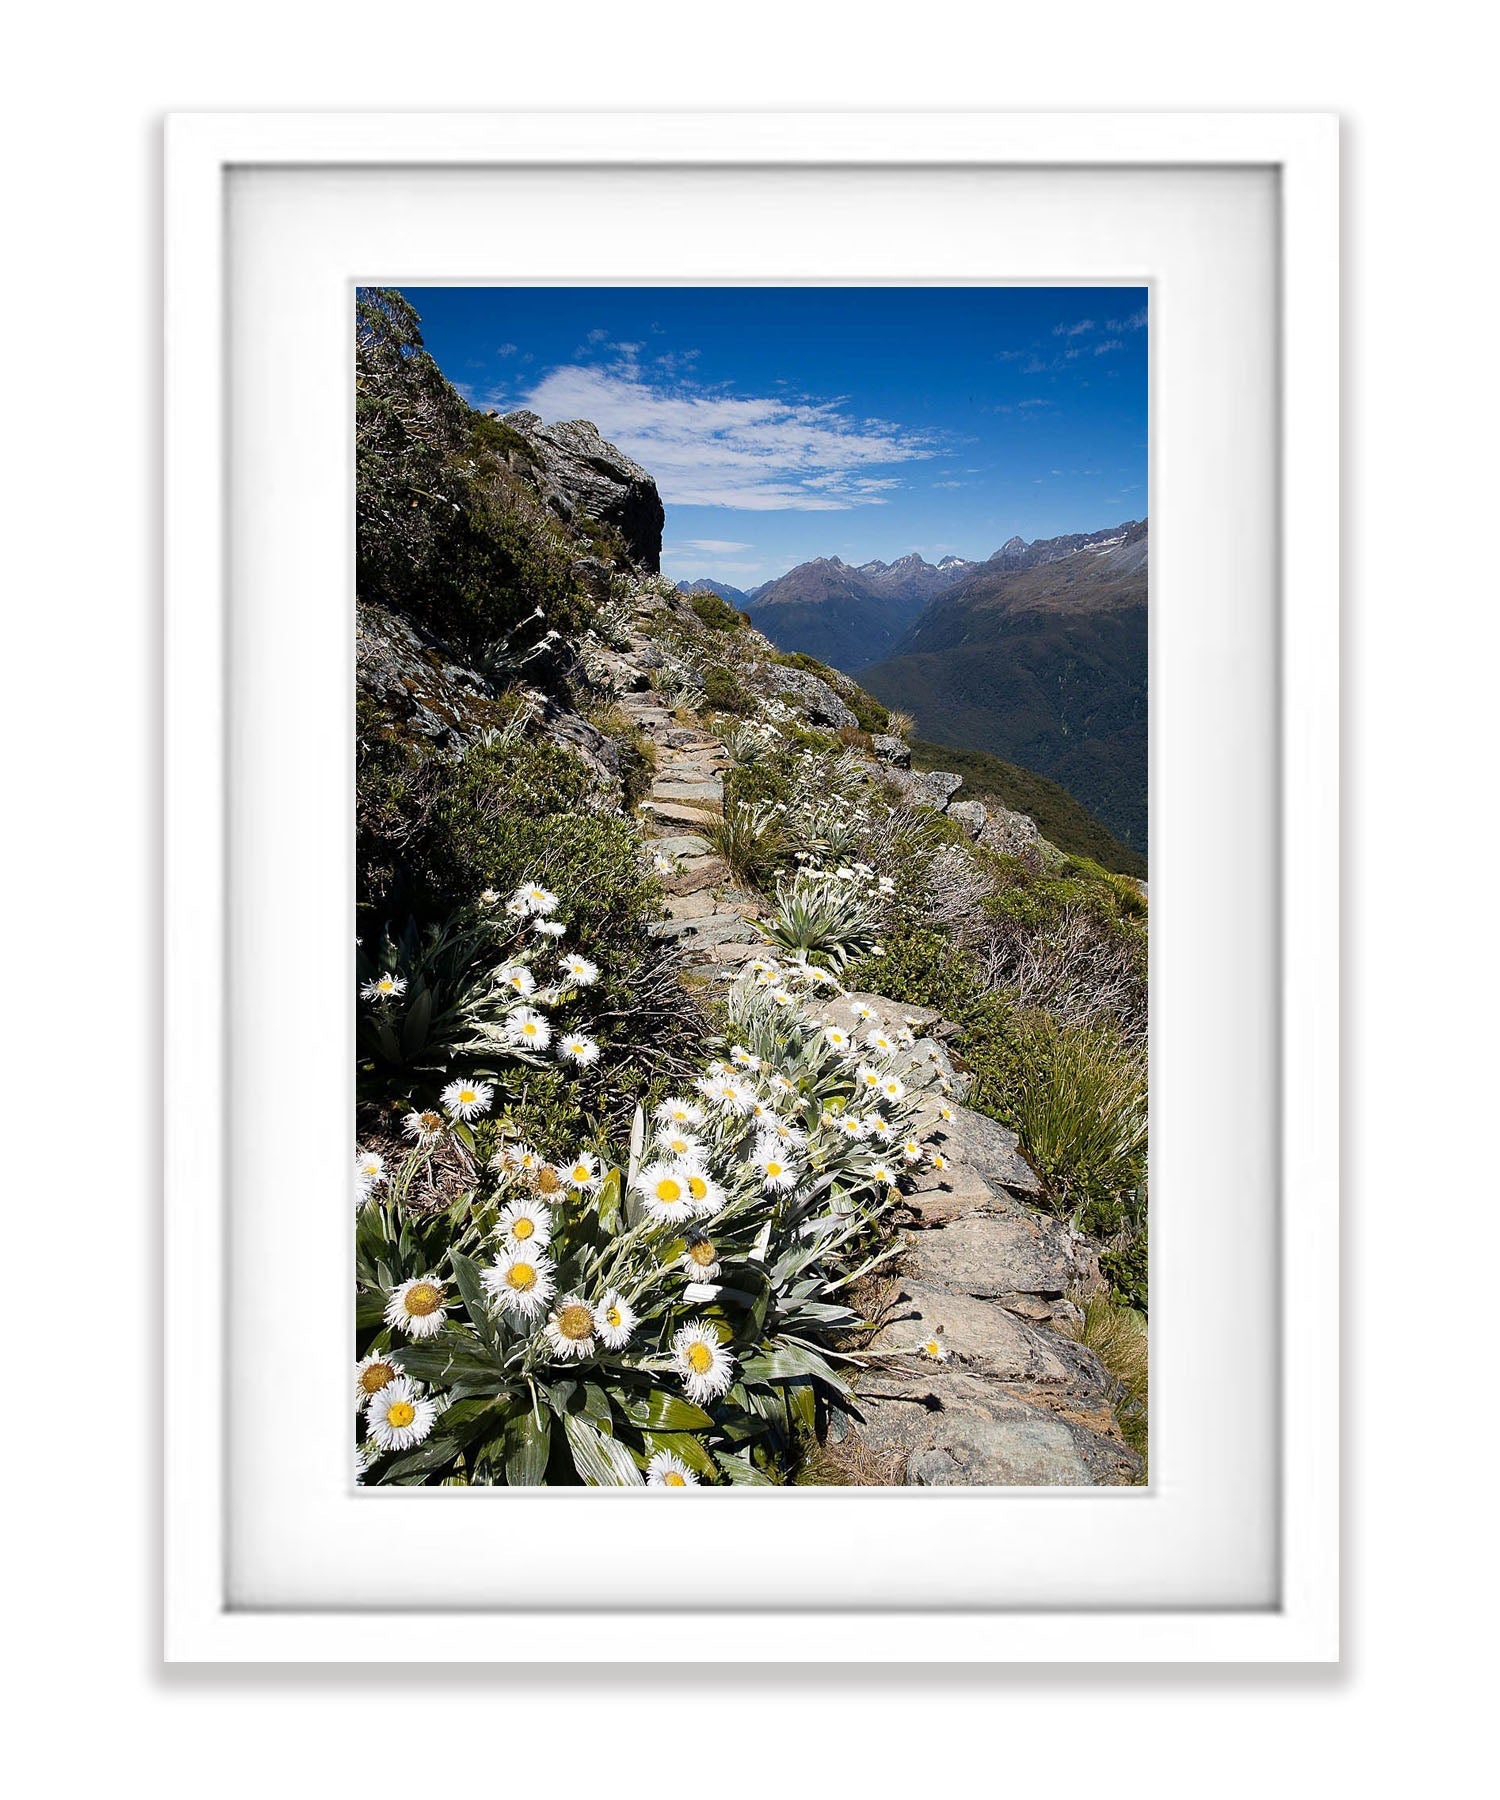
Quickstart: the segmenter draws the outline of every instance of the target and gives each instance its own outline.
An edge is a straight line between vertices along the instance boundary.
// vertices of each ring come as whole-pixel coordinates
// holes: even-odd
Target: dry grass
[[[1143,1315],[1106,1293],[1098,1293],[1081,1300],[1082,1320],[1067,1334],[1095,1353],[1117,1385],[1115,1408],[1126,1442],[1144,1458],[1148,1455],[1149,1431],[1149,1339],[1147,1323]]]

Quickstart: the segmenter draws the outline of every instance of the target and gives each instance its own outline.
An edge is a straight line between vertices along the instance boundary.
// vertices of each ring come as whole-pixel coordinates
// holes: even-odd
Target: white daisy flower
[[[504,1025],[506,1036],[513,1042],[525,1048],[545,1050],[551,1041],[551,1028],[549,1022],[533,1008],[521,1007],[507,1015]]]
[[[703,1147],[697,1138],[680,1129],[671,1128],[659,1135],[656,1141],[657,1147],[662,1153],[677,1159],[699,1159],[703,1153]]]
[[[674,1126],[694,1126],[702,1123],[705,1115],[702,1106],[692,1100],[680,1097],[669,1097],[656,1108],[656,1118]]]
[[[558,1059],[575,1064],[579,1068],[591,1067],[600,1057],[600,1047],[595,1040],[580,1034],[566,1034],[558,1041]]]
[[[937,1335],[931,1335],[922,1341],[917,1347],[922,1355],[933,1361],[944,1362],[948,1360],[950,1353],[947,1347]]]
[[[923,1146],[916,1138],[909,1138],[902,1143],[901,1154],[905,1162],[912,1163],[922,1160],[923,1154]]]
[[[384,1159],[376,1152],[364,1152],[356,1155],[354,1172],[357,1203],[363,1205],[384,1179],[385,1171]]]
[[[580,1152],[563,1171],[567,1184],[578,1192],[586,1192],[597,1186],[600,1180],[600,1164],[598,1156],[590,1152]]]
[[[481,891],[478,902],[485,907],[492,907],[499,903],[500,895],[498,891],[492,888],[487,888]]]
[[[504,908],[506,914],[514,918],[525,918],[530,910],[518,892],[507,901]]]
[[[759,1173],[762,1187],[769,1192],[782,1192],[794,1185],[798,1172],[796,1166],[789,1160],[780,1144],[769,1140],[762,1140],[757,1146],[751,1160],[752,1167]]]
[[[561,966],[568,976],[571,983],[577,986],[589,986],[597,981],[599,973],[597,965],[584,957],[575,953],[560,958]]]
[[[557,895],[533,882],[528,883],[517,889],[514,898],[520,901],[528,913],[546,915],[555,911],[559,902]]]
[[[881,1072],[870,1064],[860,1064],[856,1071],[855,1078],[856,1087],[864,1092],[874,1093],[879,1091],[882,1079]]]
[[[780,1009],[785,1009],[796,1005],[793,996],[783,987],[776,987],[772,992],[770,996],[772,1003]]]
[[[945,1103],[940,1103],[937,1110],[939,1116],[944,1122],[951,1123],[955,1120],[955,1111],[951,1106]]]
[[[542,1202],[529,1198],[518,1198],[507,1205],[498,1216],[497,1229],[508,1250],[538,1251],[544,1249],[549,1242],[552,1230],[552,1217],[549,1209]]]
[[[677,866],[674,859],[658,851],[653,853],[652,864],[654,872],[660,876],[668,877],[674,875],[677,871]]]
[[[533,1319],[540,1314],[555,1290],[555,1272],[553,1264],[540,1247],[532,1248],[533,1239],[522,1246],[512,1246],[482,1273],[482,1282],[497,1308],[508,1315],[524,1320]]]
[[[678,1265],[695,1283],[712,1283],[721,1271],[715,1246],[708,1236],[698,1233],[689,1240],[686,1251]]]
[[[906,1090],[904,1082],[898,1077],[894,1075],[886,1075],[880,1083],[880,1092],[885,1100],[893,1103],[898,1102],[905,1096]]]
[[[776,1129],[781,1122],[777,1114],[767,1101],[758,1095],[753,1097],[746,1113],[752,1122],[753,1128],[762,1133]]]
[[[403,1133],[420,1147],[427,1147],[436,1142],[444,1133],[447,1123],[443,1116],[435,1111],[429,1109],[420,1111],[414,1110],[406,1114],[403,1120]]]
[[[879,1015],[876,1009],[863,1002],[852,1002],[850,1008],[851,1012],[862,1022],[879,1021]]]
[[[356,1405],[363,1408],[372,1397],[391,1382],[401,1377],[402,1370],[387,1354],[371,1353],[356,1364],[354,1390]]]
[[[902,1048],[910,1048],[915,1042],[914,1034],[908,1026],[902,1026],[896,1033],[896,1043]]]
[[[538,1151],[523,1143],[517,1143],[511,1149],[510,1154],[511,1162],[518,1173],[533,1177],[542,1167],[544,1159]]]
[[[554,1164],[543,1161],[531,1178],[535,1188],[552,1205],[559,1205],[568,1197],[564,1174]]]
[[[695,1171],[683,1163],[656,1162],[641,1171],[634,1184],[636,1191],[641,1194],[648,1217],[659,1223],[685,1222],[691,1218],[697,1209],[690,1188],[690,1177]]]
[[[728,1072],[699,1080],[696,1084],[699,1090],[708,1098],[736,1113],[742,1114],[749,1110],[754,1101],[753,1093],[746,1084]]]
[[[399,997],[405,993],[408,985],[406,979],[389,972],[384,972],[378,976],[367,981],[363,984],[360,991],[363,998],[370,1001]]]
[[[760,988],[776,988],[781,984],[784,978],[782,972],[773,965],[768,965],[755,975],[755,985]]]
[[[769,960],[758,956],[749,961],[746,966],[749,972],[757,976],[777,973],[777,965]]]
[[[729,1054],[731,1062],[740,1067],[755,1070],[759,1065],[759,1059],[755,1056],[745,1047],[741,1045],[733,1045]]]
[[[861,1115],[846,1111],[837,1118],[837,1128],[842,1135],[854,1142],[863,1141],[868,1134],[868,1126]]]
[[[824,1037],[829,1046],[836,1051],[841,1052],[847,1050],[850,1044],[849,1034],[837,1026],[829,1025],[824,1030]]]
[[[400,1329],[415,1338],[431,1337],[440,1331],[447,1317],[447,1297],[445,1287],[430,1276],[408,1279],[398,1286],[390,1296],[384,1314],[385,1322],[394,1329]]]
[[[894,1053],[896,1046],[892,1038],[881,1028],[873,1028],[865,1034],[865,1041],[868,1047],[880,1056],[888,1056]]]
[[[724,1191],[700,1163],[684,1163],[682,1166],[685,1172],[690,1200],[697,1215],[706,1216],[717,1212],[725,1203]]]
[[[871,1136],[877,1139],[883,1144],[889,1144],[893,1141],[895,1134],[894,1128],[890,1122],[877,1114],[869,1123],[869,1131]]]
[[[887,876],[880,878],[877,885],[879,894],[884,897],[888,897],[894,894],[896,890],[896,884],[893,878]]]
[[[580,1296],[573,1294],[564,1297],[557,1303],[544,1329],[545,1336],[554,1353],[559,1357],[580,1359],[593,1354],[598,1323],[593,1310]]]
[[[710,1323],[694,1323],[679,1328],[672,1341],[672,1366],[682,1378],[688,1398],[699,1405],[719,1399],[733,1383],[736,1365]]]
[[[949,1166],[949,1160],[941,1152],[933,1151],[931,1155],[931,1165],[934,1170],[945,1171]]]
[[[380,1389],[369,1402],[365,1413],[367,1429],[381,1452],[400,1451],[421,1443],[430,1433],[437,1417],[437,1406],[433,1400],[420,1397],[414,1384],[402,1376]]]
[[[474,1118],[488,1111],[492,1103],[494,1090],[492,1083],[482,1082],[454,1081],[443,1090],[441,1098],[451,1115],[466,1121]]]
[[[701,1485],[698,1475],[672,1450],[660,1450],[653,1454],[646,1464],[646,1486],[680,1487]]]
[[[555,940],[561,939],[565,934],[566,928],[561,922],[544,919],[538,919],[533,922],[532,929],[534,933]]]
[[[871,1171],[871,1178],[874,1183],[883,1187],[890,1188],[898,1185],[898,1177],[889,1164],[881,1162],[875,1165]]]
[[[797,1092],[795,1084],[784,1075],[778,1072],[769,1077],[769,1085],[780,1097],[794,1097]]]
[[[521,998],[528,998],[534,994],[536,989],[535,979],[527,965],[517,962],[508,962],[496,970],[493,978],[494,986],[507,988]]]
[[[617,1350],[625,1348],[628,1344],[637,1322],[637,1314],[617,1291],[612,1290],[605,1294],[596,1311],[596,1323],[599,1337],[607,1349]]]

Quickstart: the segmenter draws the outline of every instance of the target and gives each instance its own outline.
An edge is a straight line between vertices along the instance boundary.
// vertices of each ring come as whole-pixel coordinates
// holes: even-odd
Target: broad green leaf
[[[430,990],[424,987],[416,994],[407,1010],[402,1024],[401,1051],[409,1057],[421,1050],[425,1044],[432,1013],[432,995]]]
[[[741,1485],[776,1485],[766,1475],[744,1459],[736,1455],[722,1454],[716,1459],[720,1472],[730,1483]]]
[[[383,1470],[379,1477],[381,1483],[400,1482],[437,1471],[456,1459],[461,1447],[456,1440],[445,1435],[432,1437],[416,1450],[398,1459]]]
[[[713,1478],[718,1474],[717,1464],[700,1439],[689,1432],[662,1432],[643,1434],[644,1453],[641,1459],[643,1463],[658,1451],[667,1450],[676,1453],[687,1466],[700,1474]]]
[[[625,1412],[631,1423],[642,1430],[675,1432],[700,1430],[712,1425],[711,1415],[683,1397],[663,1390],[652,1390],[648,1395],[631,1395],[623,1402]]]
[[[454,1249],[449,1252],[455,1280],[471,1320],[480,1331],[487,1329],[489,1318],[480,1273],[476,1265],[469,1257]]]
[[[563,1421],[575,1468],[586,1486],[643,1486],[643,1478],[628,1450],[610,1438],[603,1436],[588,1420],[577,1414],[569,1414]]]
[[[444,1384],[452,1380],[491,1377],[503,1378],[504,1372],[501,1366],[472,1334],[457,1328],[445,1329],[432,1338],[418,1342],[402,1344],[393,1349],[392,1356],[408,1374],[419,1380]]]
[[[545,1408],[540,1410],[540,1426],[538,1426],[528,1405],[508,1422],[504,1435],[504,1464],[508,1485],[527,1486],[544,1484],[550,1446],[551,1416]]]
[[[613,1168],[601,1184],[596,1205],[596,1216],[602,1228],[612,1235],[618,1231],[621,1217],[621,1170]]]

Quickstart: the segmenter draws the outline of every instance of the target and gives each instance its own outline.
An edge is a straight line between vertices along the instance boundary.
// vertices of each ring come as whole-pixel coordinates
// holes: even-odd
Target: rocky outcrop
[[[504,415],[503,423],[523,436],[536,459],[530,474],[545,501],[560,518],[574,526],[590,521],[618,533],[631,564],[653,574],[659,570],[664,510],[655,481],[648,472],[603,438],[595,425],[584,420],[544,424],[537,414],[523,410]]]
[[[749,673],[764,692],[780,697],[788,696],[798,705],[811,723],[836,730],[858,728],[858,717],[827,682],[809,671],[781,665],[754,665]]]

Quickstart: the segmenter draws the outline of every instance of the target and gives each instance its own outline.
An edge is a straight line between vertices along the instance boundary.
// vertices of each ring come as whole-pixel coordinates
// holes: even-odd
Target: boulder
[[[952,1107],[954,1118],[943,1122],[937,1111],[937,1100],[924,1100],[918,1108],[924,1129],[938,1131],[942,1150],[955,1163],[970,1166],[993,1185],[1021,1194],[1040,1194],[1043,1188],[1034,1170],[1021,1155],[1016,1134],[988,1116],[961,1106]]]
[[[858,717],[826,682],[809,671],[780,665],[756,665],[746,673],[756,691],[791,697],[811,723],[835,730],[858,728]]]
[[[910,747],[900,739],[890,735],[878,734],[873,737],[872,746],[875,755],[882,761],[898,768],[909,768],[911,759]]]
[[[859,1384],[858,1404],[862,1417],[851,1433],[865,1460],[886,1465],[899,1484],[912,1485],[1095,1486],[1135,1484],[1142,1477],[1141,1459],[1118,1437],[1107,1397],[1078,1395],[1078,1406],[1058,1405],[1058,1398],[951,1366],[926,1366],[895,1376],[873,1373]]]
[[[904,771],[901,778],[902,791],[908,803],[926,806],[938,811],[945,811],[952,797],[962,785],[962,776],[950,772],[934,771]]]
[[[984,847],[1002,855],[1021,856],[1037,844],[1039,832],[1036,822],[1027,815],[991,804],[987,811],[987,817],[978,835],[978,842]]]
[[[978,838],[986,825],[987,817],[985,806],[977,800],[951,801],[947,808],[947,816],[959,822],[972,838]]]
[[[594,424],[581,420],[544,424],[536,413],[522,410],[505,415],[503,422],[525,437],[536,459],[532,473],[539,491],[558,516],[571,524],[585,519],[609,528],[622,538],[628,558],[639,568],[654,573],[659,570],[664,510],[655,482],[648,472],[603,438]]]

